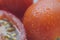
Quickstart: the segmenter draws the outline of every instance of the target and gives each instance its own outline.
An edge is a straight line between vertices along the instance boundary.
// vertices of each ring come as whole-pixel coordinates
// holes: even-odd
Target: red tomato
[[[29,7],[25,13],[23,20],[24,25],[27,33],[27,36],[28,40],[60,40],[60,1],[58,0],[42,0],[38,2],[35,4],[31,4],[33,5]]]
[[[0,40],[26,40],[26,37],[24,27],[20,20],[15,16],[12,14],[8,12],[1,10],[0,11]]]
[[[15,15],[20,18],[22,17],[26,9],[31,5],[33,0],[0,0],[0,9],[6,10],[11,12]]]

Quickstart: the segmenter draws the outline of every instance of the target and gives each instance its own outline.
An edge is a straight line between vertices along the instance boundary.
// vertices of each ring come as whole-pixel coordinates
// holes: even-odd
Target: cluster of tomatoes
[[[23,21],[22,22],[24,26],[24,28],[26,33],[26,36],[27,36],[27,40],[60,40],[60,0],[39,0],[36,3],[33,3],[33,0],[0,0],[0,8],[1,10],[9,11],[10,13],[13,13],[13,15],[14,15]],[[28,9],[27,8],[28,8]],[[27,9],[27,10],[26,9]]]

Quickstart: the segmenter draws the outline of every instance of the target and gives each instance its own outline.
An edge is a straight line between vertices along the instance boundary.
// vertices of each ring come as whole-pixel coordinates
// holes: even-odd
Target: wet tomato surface
[[[34,4],[31,4],[33,5],[29,7],[25,13],[23,20],[24,25],[27,33],[27,36],[28,40],[60,40],[60,1],[58,0],[42,0]]]

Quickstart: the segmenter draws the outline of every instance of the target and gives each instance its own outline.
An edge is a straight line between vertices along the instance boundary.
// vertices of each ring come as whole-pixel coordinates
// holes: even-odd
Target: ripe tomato
[[[22,17],[26,9],[31,5],[33,0],[0,0],[0,9],[1,9],[9,11],[15,15],[20,18]]]
[[[23,27],[23,25],[19,19],[10,13],[2,10],[0,10],[0,40],[26,40],[25,31]]]
[[[24,25],[27,33],[27,36],[28,40],[60,40],[60,1],[58,0],[42,0],[38,2],[35,4],[31,4],[33,5],[29,7],[25,13],[23,20]]]

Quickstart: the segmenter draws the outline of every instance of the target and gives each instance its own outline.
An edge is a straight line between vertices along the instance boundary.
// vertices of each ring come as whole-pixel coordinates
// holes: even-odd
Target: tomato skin
[[[23,16],[26,9],[32,4],[32,0],[0,0],[0,9],[6,10],[9,11],[15,15],[20,18],[22,18],[22,16]]]
[[[60,8],[60,2],[59,2],[56,0],[41,0],[43,1],[38,2],[40,3],[34,4],[30,7],[29,7],[25,13],[23,21],[27,34],[27,36],[28,40],[57,40],[58,37],[59,39],[60,35],[60,30],[59,32],[60,28],[60,10],[59,12]],[[52,4],[53,4],[53,5],[52,6]]]

